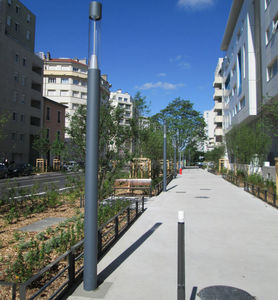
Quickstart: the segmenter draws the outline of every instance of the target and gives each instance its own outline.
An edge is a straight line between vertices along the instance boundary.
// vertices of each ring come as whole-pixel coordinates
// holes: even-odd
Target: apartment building
[[[222,70],[223,58],[219,58],[215,72],[214,83],[213,81],[214,93],[213,97],[214,99],[214,109],[213,107],[214,113],[214,135],[215,145],[220,145],[223,141],[223,92],[222,88],[223,82],[223,75]]]
[[[225,32],[221,47],[226,53],[223,63],[224,79],[224,127],[228,132],[233,124],[238,124],[242,122],[249,122],[257,118],[263,104],[269,101],[277,100],[278,90],[278,79],[277,74],[278,64],[277,60],[278,56],[278,2],[273,0],[254,0],[238,0],[233,2]]]
[[[40,131],[42,124],[42,86],[43,78],[42,74],[43,64],[42,60],[34,54],[35,28],[35,15],[29,10],[18,0],[0,0],[0,100],[0,114],[8,117],[4,132],[4,138],[1,143],[0,150],[0,160],[7,158],[16,162],[25,162],[34,163],[38,153],[32,148],[34,137]]]
[[[215,126],[215,113],[213,108],[212,110],[204,111],[203,116],[204,120],[206,124],[205,131],[207,138],[205,142],[204,141],[203,150],[204,152],[211,151],[215,146],[215,138],[214,134]]]
[[[39,54],[44,61],[43,82],[43,95],[48,98],[64,105],[67,106],[66,110],[66,114],[73,115],[79,105],[87,105],[87,79],[88,67],[86,59],[55,58],[51,58],[50,53],[45,54],[41,52]],[[110,91],[111,86],[107,80],[107,75],[101,75],[101,97],[102,101],[109,99]],[[69,128],[69,118],[66,117],[65,126]]]
[[[130,122],[130,120],[133,116],[133,100],[131,96],[126,92],[127,93],[123,93],[122,90],[119,89],[119,90],[110,93],[110,101],[112,105],[112,106],[117,107],[119,106],[120,108],[124,109],[124,114],[123,118],[120,123],[122,125],[128,125]]]

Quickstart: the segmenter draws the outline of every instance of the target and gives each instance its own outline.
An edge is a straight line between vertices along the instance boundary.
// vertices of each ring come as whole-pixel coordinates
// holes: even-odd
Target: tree
[[[47,134],[47,130],[45,129],[41,129],[39,133],[35,138],[33,142],[33,148],[38,151],[40,155],[42,155],[43,158],[45,158],[47,154],[50,149],[50,143]]]
[[[206,125],[204,120],[198,111],[193,109],[193,104],[189,100],[185,100],[181,98],[177,98],[170,103],[169,103],[167,107],[154,116],[152,118],[161,124],[166,121],[167,126],[169,133],[173,136],[177,136],[178,143],[178,147],[180,150],[184,148],[191,143],[197,143],[203,141],[205,138],[205,133],[204,129]]]
[[[270,139],[268,135],[264,131],[263,126],[261,122],[256,122],[258,123],[246,125],[244,124],[234,126],[225,136],[226,141],[226,145],[229,157],[231,162],[237,164],[245,164],[256,163],[257,159],[261,165],[264,160],[270,145]]]
[[[63,154],[65,150],[65,145],[63,141],[62,142],[58,135],[56,135],[56,139],[52,142],[50,149],[52,154],[57,157],[59,158],[64,155]]]
[[[101,105],[100,110],[99,133],[99,178],[98,182],[99,194],[99,198],[102,199],[111,194],[111,193],[115,179],[123,176],[122,171],[123,167],[130,158],[130,140],[131,142],[130,126],[123,126],[119,124],[123,117],[123,110],[119,108],[113,108],[108,102]],[[74,115],[70,117],[70,127],[66,130],[70,137],[70,156],[75,160],[84,162],[86,155],[86,106],[79,106]]]
[[[224,145],[220,145],[218,146],[217,146],[213,149],[212,150],[205,153],[205,160],[210,162],[214,162],[214,166],[217,167],[218,167],[219,159],[220,159],[224,156],[225,152],[225,147]]]
[[[277,101],[275,102],[271,102],[267,104],[265,104],[262,108],[262,120],[268,132],[270,132],[273,136],[278,137],[278,103]]]

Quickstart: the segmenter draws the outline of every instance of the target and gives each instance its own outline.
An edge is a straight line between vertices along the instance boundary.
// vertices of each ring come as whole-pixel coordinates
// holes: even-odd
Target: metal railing
[[[61,281],[60,286],[46,299],[57,299],[68,292],[69,290],[77,280],[81,278],[84,266],[82,260],[84,253],[83,248],[84,244],[84,240],[81,240],[62,255],[42,269],[39,272],[23,283],[17,283],[0,281],[0,286],[10,286],[12,290],[11,300],[17,300],[16,293],[19,290],[19,300],[33,300],[47,290],[54,282]],[[115,216],[99,227],[98,232],[98,259],[99,261],[117,241],[119,238],[144,211],[144,196],[140,199],[137,199],[123,209]],[[31,295],[28,292],[28,288],[35,283],[51,272],[56,272],[56,274],[39,288],[36,292]],[[63,277],[67,279],[63,282]]]
[[[275,207],[277,207],[276,194],[276,193],[271,192],[266,189],[260,187],[253,184],[247,183],[249,182],[244,182],[244,190],[249,193],[250,193],[258,198],[271,205]]]
[[[162,192],[163,188],[163,180],[161,181],[157,184],[156,184],[154,188],[155,194],[156,196]],[[169,174],[171,175],[167,176],[166,181],[166,185],[168,185],[172,180],[174,176],[173,174]]]
[[[245,191],[253,195],[267,203],[275,207],[277,207],[276,194],[277,193],[271,192],[269,190],[245,181],[240,180],[240,178],[230,175],[226,174],[221,176],[223,177],[223,178],[239,187],[243,186]]]

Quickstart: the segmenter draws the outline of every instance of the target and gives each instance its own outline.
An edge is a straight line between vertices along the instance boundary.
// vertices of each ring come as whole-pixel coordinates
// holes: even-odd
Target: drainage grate
[[[206,188],[202,188],[199,190],[210,191],[211,189]]]
[[[233,299],[240,300],[255,300],[255,298],[245,291],[234,287],[226,286],[213,286],[205,288],[198,293],[198,295],[201,299],[202,300],[216,300],[214,299],[221,300],[235,300]]]
[[[176,193],[187,193],[184,191],[176,191]]]
[[[203,196],[197,196],[194,198],[203,199],[209,199],[211,197]]]

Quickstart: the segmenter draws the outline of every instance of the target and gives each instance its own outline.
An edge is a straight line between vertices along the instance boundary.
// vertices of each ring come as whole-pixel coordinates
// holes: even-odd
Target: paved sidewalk
[[[278,300],[277,288],[278,274],[278,210],[270,206],[219,177],[202,170],[186,170],[168,185],[168,191],[150,199],[146,205],[147,209],[144,213],[101,261],[98,265],[98,272],[104,283],[94,292],[85,292],[82,285],[67,299],[74,300],[103,299],[108,300],[160,300],[177,299],[177,215],[179,210],[185,210],[186,228],[186,299],[190,299],[193,287],[197,287],[198,292],[209,286],[222,285],[232,286],[244,290],[254,296],[259,300]]]

